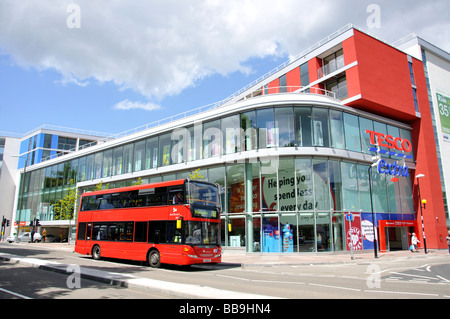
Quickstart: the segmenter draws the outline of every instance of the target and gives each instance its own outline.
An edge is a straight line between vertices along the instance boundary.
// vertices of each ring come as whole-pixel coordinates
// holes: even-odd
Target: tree
[[[60,220],[69,220],[73,219],[74,213],[75,204],[79,196],[77,193],[77,189],[73,185],[73,179],[70,179],[69,183],[70,183],[69,193],[65,195],[65,197],[61,199],[53,206],[53,210],[55,213],[55,219]]]
[[[103,183],[101,180],[100,183],[96,184],[94,190],[95,191],[104,190],[109,188],[109,183],[104,186],[103,187]]]
[[[198,180],[204,179],[204,175],[203,177],[200,173],[199,174],[200,168],[199,168],[195,170],[190,174],[190,179],[195,180],[197,179]]]

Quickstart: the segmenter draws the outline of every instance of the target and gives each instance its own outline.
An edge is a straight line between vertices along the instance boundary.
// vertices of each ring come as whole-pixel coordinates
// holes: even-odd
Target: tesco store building
[[[410,173],[414,166],[411,145],[411,127],[392,120],[353,109],[343,105],[336,99],[316,94],[285,93],[262,96],[201,113],[194,118],[180,120],[120,139],[111,141],[36,165],[25,173],[30,175],[27,200],[22,201],[35,211],[42,224],[52,215],[50,198],[56,201],[59,193],[52,195],[60,184],[64,185],[70,177],[76,179],[79,192],[91,189],[99,182],[114,187],[124,186],[139,178],[145,183],[189,177],[195,170],[198,178],[220,184],[222,188],[222,246],[245,247],[248,252],[313,252],[346,250],[350,236],[359,239],[353,244],[356,250],[373,248],[372,205],[376,220],[404,221],[408,227],[389,235],[389,249],[401,248],[408,244],[399,240],[402,234],[416,227]],[[380,142],[384,139],[386,145],[380,147],[379,166],[370,168],[378,147],[372,144],[375,135]],[[50,182],[53,176],[65,176],[57,171],[70,172],[62,181]],[[355,216],[350,230],[344,215],[349,212]],[[45,202],[32,208],[35,192]],[[397,183],[389,182],[393,178],[398,178]],[[62,163],[49,164],[65,159]]]
[[[26,171],[24,192],[18,195],[23,216],[40,218],[41,224],[57,222],[52,208],[73,186],[82,192],[102,183],[114,187],[129,185],[139,179],[144,183],[191,177],[194,172],[197,178],[220,184],[222,189],[222,215],[221,234],[223,247],[243,247],[248,252],[277,253],[330,252],[348,250],[351,242],[354,250],[373,249],[375,225],[381,251],[409,248],[412,231],[423,239],[419,199],[427,198],[424,219],[428,248],[446,249],[445,237],[446,233],[444,206],[440,185],[432,182],[439,179],[435,146],[428,142],[433,131],[422,62],[352,27],[339,31],[325,43],[303,54],[219,106],[188,116],[146,128],[140,131],[28,167]],[[350,212],[352,216],[351,228],[346,218]],[[419,174],[426,175],[419,182],[415,176]],[[75,233],[74,220],[71,232]]]

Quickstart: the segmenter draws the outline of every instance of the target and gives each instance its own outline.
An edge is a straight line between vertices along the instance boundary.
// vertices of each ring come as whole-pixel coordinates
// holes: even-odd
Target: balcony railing
[[[307,94],[313,94],[324,95],[332,98],[336,98],[336,94],[334,92],[326,90],[321,88],[313,87],[291,86],[280,86],[276,87],[263,87],[254,91],[246,96],[240,99],[240,101],[260,96],[272,94],[288,93]]]
[[[344,67],[345,65],[343,58],[343,56],[341,56],[337,59],[330,62],[332,63],[329,63],[318,69],[318,77],[319,79],[332,73]]]

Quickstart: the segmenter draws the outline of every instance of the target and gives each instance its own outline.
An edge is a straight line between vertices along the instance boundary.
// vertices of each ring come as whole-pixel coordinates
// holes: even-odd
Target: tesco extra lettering
[[[408,153],[412,151],[412,146],[411,142],[407,139],[403,139],[399,137],[395,137],[395,138],[391,135],[385,135],[385,134],[369,130],[364,131],[370,134],[370,143],[374,145],[376,145],[375,138],[375,136],[377,136],[378,146],[383,147],[389,148],[390,149],[394,149]]]
[[[379,160],[377,168],[378,168],[378,172],[381,174],[386,174],[396,176],[409,177],[409,170],[408,166],[404,165],[400,165],[396,162],[395,162],[391,164],[387,163],[385,160],[381,159],[382,160]]]

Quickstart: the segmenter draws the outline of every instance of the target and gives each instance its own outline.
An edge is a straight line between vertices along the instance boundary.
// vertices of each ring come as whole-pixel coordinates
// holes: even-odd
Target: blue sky
[[[446,14],[450,8],[448,0],[376,1],[377,12],[368,10],[373,1],[343,0],[339,1],[323,0],[316,1],[288,0],[275,2],[266,0],[197,0],[133,1],[43,0],[3,0],[0,4],[0,131],[23,133],[44,124],[111,133],[119,133],[151,122],[223,99],[304,49],[348,23],[352,23],[390,42],[394,41],[410,33],[415,33],[446,51],[450,50],[450,24]]]
[[[226,76],[212,75],[192,87],[185,88],[180,94],[164,97],[159,103],[160,109],[149,111],[144,109],[122,110],[113,109],[117,103],[125,100],[146,103],[147,97],[131,89],[122,90],[112,82],[101,83],[94,80],[90,85],[80,86],[74,83],[62,83],[60,74],[53,69],[39,71],[33,68],[27,69],[22,68],[11,62],[8,56],[0,56],[0,85],[2,89],[0,107],[0,132],[24,133],[45,124],[109,133],[118,133],[219,101],[239,90],[250,82],[284,62],[288,57],[268,57],[264,59],[253,59],[249,62],[255,70],[250,76],[238,72]]]

